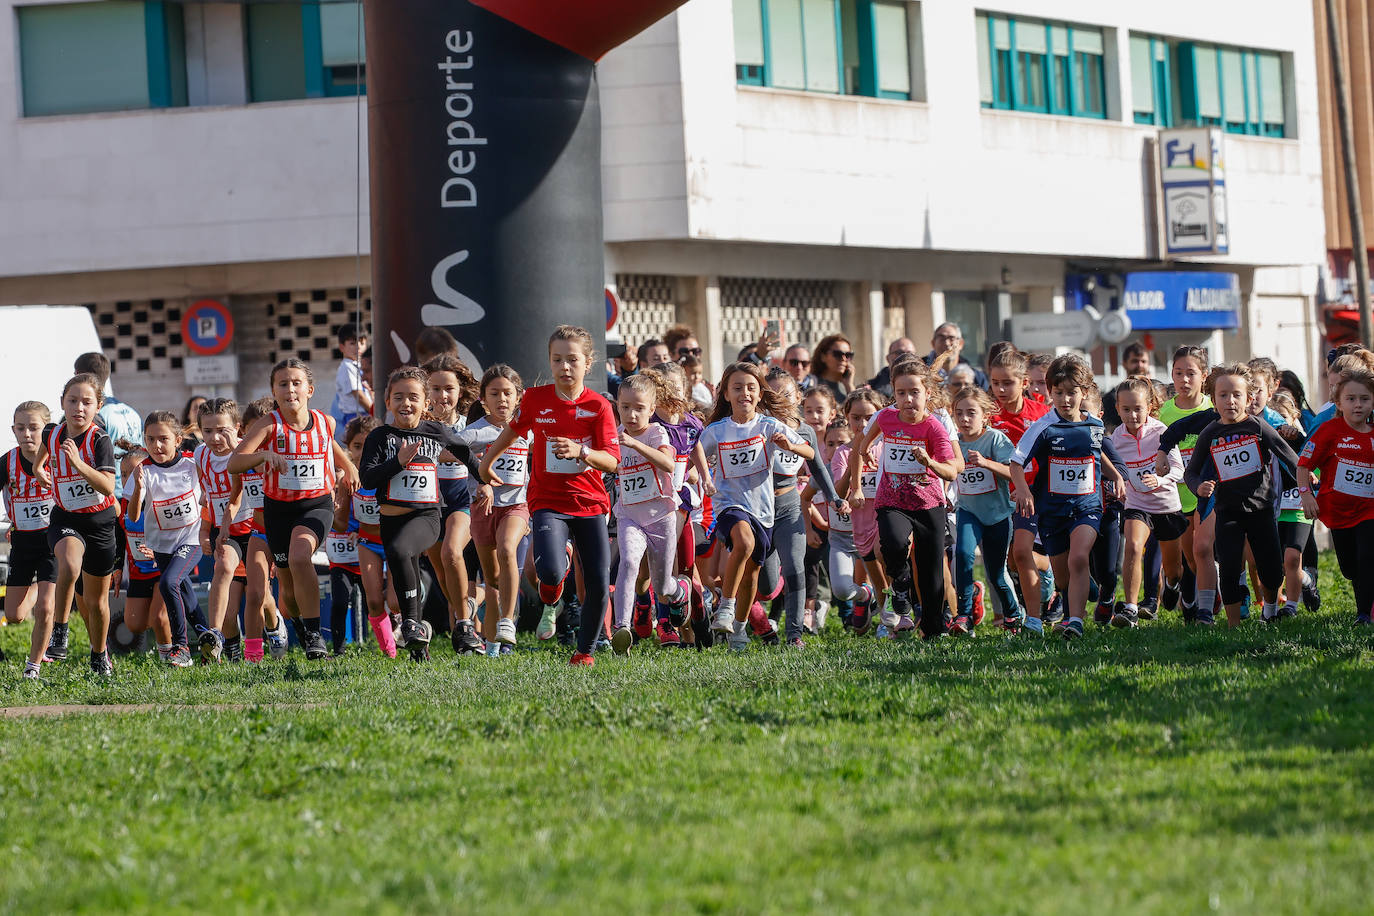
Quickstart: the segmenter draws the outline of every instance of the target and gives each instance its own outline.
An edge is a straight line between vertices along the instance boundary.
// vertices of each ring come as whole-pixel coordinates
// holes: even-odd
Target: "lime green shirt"
[[[1167,425],[1171,425],[1178,420],[1198,412],[1209,409],[1213,406],[1209,398],[1204,395],[1197,407],[1189,409],[1179,408],[1172,397],[1158,409],[1158,418]],[[1186,515],[1196,511],[1197,497],[1188,487],[1180,482],[1178,488],[1182,511]],[[1189,462],[1198,436],[1194,434],[1184,437],[1179,446],[1185,469]]]

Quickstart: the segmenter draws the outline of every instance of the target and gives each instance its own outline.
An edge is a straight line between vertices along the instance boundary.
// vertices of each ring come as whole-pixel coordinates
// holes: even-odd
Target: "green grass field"
[[[1370,911],[1374,825],[1374,634],[1351,626],[1349,589],[1324,557],[1325,611],[1277,626],[1185,631],[1175,616],[1129,633],[1093,631],[1078,644],[997,636],[929,645],[828,636],[801,653],[756,649],[746,654],[640,651],[628,659],[599,658],[595,670],[569,668],[562,649],[456,662],[443,646],[425,667],[368,656],[172,672],[144,659],[120,659],[113,683],[97,684],[85,670],[79,621],[73,625],[73,660],[36,685],[19,681],[28,626],[1,628],[0,704],[183,704],[190,709],[0,719],[0,913],[83,910],[608,912],[1333,913]]]

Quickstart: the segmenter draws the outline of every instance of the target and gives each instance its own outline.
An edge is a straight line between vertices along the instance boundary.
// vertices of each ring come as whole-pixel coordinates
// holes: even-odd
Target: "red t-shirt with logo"
[[[1357,433],[1341,416],[1337,415],[1316,430],[1300,454],[1299,465],[1319,474],[1321,482],[1316,494],[1322,522],[1331,528],[1349,528],[1374,517],[1374,432]]]
[[[1051,407],[1027,394],[1023,396],[1021,412],[1014,414],[1003,408],[989,418],[989,424],[1004,433],[1011,441],[1014,446],[1018,446],[1027,429],[1035,422],[1050,412]],[[1033,484],[1035,478],[1037,467],[1034,461],[1024,468],[1027,485]]]
[[[615,419],[609,400],[586,388],[576,400],[565,400],[552,384],[526,390],[516,414],[509,425],[514,432],[533,436],[530,448],[531,469],[526,500],[531,511],[545,509],[568,515],[585,517],[610,512],[610,502],[601,473],[576,459],[559,459],[553,453],[550,437],[565,437],[581,443],[588,449],[607,452],[618,460],[620,455]]]

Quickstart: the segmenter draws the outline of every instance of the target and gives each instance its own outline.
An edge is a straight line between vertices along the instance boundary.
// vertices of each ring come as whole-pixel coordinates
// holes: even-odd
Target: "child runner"
[[[1199,497],[1215,507],[1215,538],[1220,587],[1230,626],[1239,626],[1244,570],[1244,552],[1248,541],[1260,579],[1266,620],[1274,616],[1283,567],[1275,521],[1278,493],[1269,461],[1273,455],[1293,472],[1298,458],[1277,431],[1266,422],[1248,414],[1250,369],[1242,363],[1214,368],[1207,379],[1219,418],[1201,431],[1183,478]],[[1207,626],[1213,622],[1211,608],[1206,606],[1201,588],[1196,621]]]
[[[1056,357],[1052,354],[1046,354],[1035,353],[1027,355],[1027,368],[1028,394],[1032,399],[1048,405],[1051,399],[1047,379],[1048,368],[1054,361]]]
[[[357,592],[363,591],[360,566],[358,527],[352,516],[352,493],[347,487],[336,485],[334,501],[335,509],[332,525],[325,542],[330,572],[330,603],[329,626],[334,656],[342,656],[345,651],[348,623],[353,618]],[[351,443],[346,429],[343,436],[346,451]],[[356,416],[349,426],[358,421]]]
[[[776,509],[772,472],[777,453],[784,450],[809,460],[816,452],[804,439],[776,417],[788,415],[794,408],[766,384],[762,369],[752,363],[738,362],[726,368],[716,393],[716,402],[700,442],[714,471],[705,493],[712,497],[715,520],[715,538],[730,551],[723,579],[721,604],[716,609],[711,628],[716,633],[727,633],[730,649],[740,651],[749,646],[748,619],[757,591],[760,566],[770,550]]]
[[[506,482],[493,472],[495,461],[520,439],[530,437],[532,461],[528,492],[533,531],[532,547],[541,600],[547,607],[560,601],[572,560],[568,545],[570,536],[583,568],[585,592],[573,665],[594,666],[592,651],[605,619],[609,588],[610,549],[606,517],[611,505],[601,475],[616,471],[621,455],[611,405],[604,397],[584,387],[584,380],[595,356],[591,334],[582,328],[562,324],[550,337],[547,350],[555,384],[528,389],[512,421],[489,448],[482,464],[482,480],[498,486]]]
[[[1178,487],[1181,511],[1188,520],[1188,529],[1180,539],[1185,564],[1179,590],[1184,621],[1192,621],[1197,615],[1197,594],[1199,590],[1208,591],[1207,600],[1213,600],[1216,587],[1214,554],[1210,537],[1198,538],[1197,533],[1201,520],[1197,515],[1198,498],[1185,484]],[[1169,427],[1189,415],[1211,410],[1212,404],[1203,389],[1208,370],[1208,354],[1206,348],[1183,346],[1174,351],[1170,372],[1176,395],[1161,405],[1157,417]],[[1160,436],[1161,451],[1156,456],[1156,477],[1163,477],[1169,473],[1168,451],[1177,446],[1184,468],[1189,464],[1197,438],[1196,430],[1176,437],[1169,431]],[[1177,596],[1168,591],[1163,591],[1160,604],[1166,610],[1172,610]]]
[[[662,426],[676,452],[672,487],[678,496],[674,574],[687,576],[693,582],[691,600],[697,613],[704,616],[702,586],[694,581],[696,552],[696,537],[690,517],[694,510],[699,511],[700,497],[697,487],[709,475],[704,452],[698,443],[704,427],[701,419],[691,412],[686,374],[678,363],[666,362],[655,368],[663,377],[669,392],[676,401],[658,402],[653,421]],[[657,616],[656,629],[661,645],[682,645],[678,630],[685,624],[681,608],[660,603]]]
[[[55,502],[46,536],[57,562],[54,610],[70,608],[79,577],[91,647],[90,666],[98,676],[112,677],[113,666],[106,649],[109,620],[109,581],[120,561],[116,534],[115,459],[111,440],[95,422],[103,397],[97,376],[85,372],[70,378],[62,393],[63,422],[46,426],[32,473],[42,487],[53,489]],[[54,626],[54,638],[59,637],[64,658],[66,650],[66,624],[62,624],[60,634]]]
[[[879,451],[872,445],[860,460],[859,476],[860,486],[865,498],[860,504],[851,503],[854,547],[864,567],[874,598],[868,605],[856,605],[850,624],[857,635],[864,635],[871,624],[875,603],[881,599],[883,622],[889,631],[895,629],[898,619],[892,607],[892,590],[879,550],[877,515],[875,501],[882,472]],[[859,389],[846,396],[841,412],[850,432],[850,444],[836,451],[832,459],[832,473],[847,486],[850,462],[854,460],[853,444],[864,434],[876,413],[888,405],[888,399],[873,389]]]
[[[918,359],[900,359],[891,369],[895,404],[878,412],[851,455],[848,482],[850,504],[860,506],[866,499],[860,481],[861,456],[879,439],[883,440],[881,474],[876,497],[880,549],[892,583],[895,609],[900,619],[912,614],[913,565],[921,602],[921,633],[926,640],[945,635],[943,610],[946,512],[943,482],[952,481],[965,467],[943,423],[929,411],[939,405],[939,381],[931,369]]]
[[[333,420],[320,411],[309,408],[309,399],[314,393],[313,375],[307,363],[290,357],[274,366],[269,378],[278,408],[249,428],[227,465],[231,472],[240,474],[262,466],[265,492],[263,515],[267,540],[281,584],[281,600],[292,616],[301,619],[303,642],[308,660],[325,659],[329,651],[320,632],[320,592],[312,555],[325,540],[333,518],[333,494],[336,477],[351,485],[356,480],[356,471],[334,436]]]
[[[1355,600],[1355,624],[1368,627],[1374,607],[1374,434],[1369,419],[1374,407],[1374,377],[1362,371],[1344,371],[1332,394],[1339,414],[1319,427],[1303,449],[1298,476],[1302,505],[1308,517],[1320,518],[1330,531],[1341,572],[1352,584]],[[1322,485],[1314,497],[1313,473],[1320,474]]]
[[[520,543],[530,530],[530,518],[526,498],[529,462],[530,437],[525,436],[513,443],[493,465],[493,473],[504,482],[500,487],[484,482],[478,487],[472,503],[472,539],[477,548],[486,587],[486,615],[484,628],[489,636],[488,655],[498,645],[516,645],[516,618],[519,603]],[[486,369],[478,390],[486,416],[469,425],[459,437],[469,445],[478,462],[484,459],[488,448],[505,429],[518,409],[523,391],[523,383],[518,373],[507,365],[499,364]]]
[[[677,495],[672,485],[677,453],[664,427],[651,421],[660,399],[672,413],[686,409],[668,390],[664,377],[651,368],[622,380],[618,392],[620,462],[618,473],[619,496],[614,505],[620,561],[613,601],[614,614],[612,648],[617,655],[627,655],[635,637],[629,627],[635,599],[635,584],[641,561],[647,556],[652,586],[659,602],[683,609],[690,598],[690,580],[674,574]]]
[[[1321,598],[1312,575],[1316,570],[1304,567],[1304,553],[1309,549],[1314,519],[1303,512],[1298,480],[1285,477],[1279,505],[1280,511],[1278,523],[1280,542],[1284,552],[1285,605],[1279,609],[1280,616],[1297,616],[1297,597],[1300,593],[1305,607],[1310,613],[1320,610]],[[1270,406],[1284,417],[1286,427],[1302,429],[1302,417],[1297,400],[1289,391],[1280,389],[1271,397]],[[1305,446],[1306,435],[1299,446],[1300,453]]]
[[[999,409],[989,420],[989,426],[1004,433],[1014,446],[1018,445],[1030,426],[1051,411],[1047,404],[1028,395],[1028,356],[1008,345],[989,357],[987,369],[990,389]],[[1043,611],[1051,606],[1055,593],[1054,575],[1045,554],[1035,551],[1039,537],[1036,519],[1017,512],[1012,514],[1012,574],[1019,582],[1029,618],[1040,619]],[[1034,462],[1025,469],[1027,482],[1034,485],[1038,470]],[[1043,370],[1039,376],[1043,386]]]
[[[52,632],[57,565],[46,535],[55,501],[51,488],[43,486],[34,473],[34,464],[40,451],[45,426],[50,422],[50,411],[40,401],[24,401],[15,408],[12,429],[17,445],[6,454],[0,467],[0,488],[11,525],[5,600],[6,619],[12,624],[22,621],[22,610],[29,600],[30,588],[36,591],[30,655],[23,675],[27,678],[36,678]]]
[[[441,542],[427,551],[432,567],[440,574],[442,589],[449,602],[452,645],[456,654],[481,654],[485,643],[476,631],[474,616],[475,601],[470,598],[468,573],[463,554],[470,540],[470,511],[472,495],[469,486],[468,470],[461,462],[441,461],[437,468],[441,498]],[[429,416],[454,433],[460,433],[466,426],[468,412],[477,399],[477,382],[466,365],[455,355],[443,354],[423,363],[423,367],[428,374]]]
[[[428,398],[427,375],[423,369],[404,367],[393,371],[387,382],[384,400],[393,422],[374,429],[364,442],[360,479],[362,487],[375,490],[380,513],[381,538],[402,610],[402,640],[414,660],[426,660],[433,627],[421,617],[419,557],[440,539],[440,499],[436,464],[441,460],[456,459],[476,470],[469,447],[448,427],[436,421],[423,419]]]
[[[1182,571],[1181,539],[1189,524],[1181,509],[1178,485],[1182,479],[1184,466],[1177,448],[1167,452],[1168,474],[1157,475],[1156,462],[1160,437],[1168,427],[1154,415],[1159,409],[1154,387],[1146,377],[1133,377],[1125,380],[1115,389],[1116,407],[1121,422],[1109,439],[1128,467],[1124,520],[1125,549],[1123,567],[1124,604],[1112,615],[1111,624],[1119,628],[1135,627],[1140,619],[1138,598],[1145,567],[1144,560],[1146,544],[1152,533],[1160,546],[1164,579],[1165,606],[1171,608],[1177,598]]]
[[[160,575],[158,585],[169,618],[173,647],[172,664],[181,665],[182,652],[189,656],[188,624],[194,626],[203,663],[219,663],[225,645],[221,632],[209,626],[190,580],[203,554],[199,542],[200,505],[203,497],[195,461],[178,450],[183,434],[176,416],[169,411],[154,411],[144,419],[144,442],[149,456],[135,472],[135,484],[128,506],[128,515],[134,523],[144,518],[144,555],[155,558]]]
[[[1014,631],[1021,626],[1025,616],[1006,575],[1006,562],[1011,542],[1013,506],[1009,486],[1011,472],[1007,463],[1016,448],[1002,431],[989,426],[989,420],[996,410],[995,401],[981,388],[966,386],[955,394],[951,403],[965,467],[957,478],[958,500],[956,513],[955,570],[958,592],[958,607],[950,626],[953,636],[972,634],[975,596],[982,584],[974,581],[974,553],[980,546],[987,577],[997,597],[1004,628]]]
[[[270,581],[273,564],[263,524],[264,480],[261,472],[256,469],[232,475],[234,491],[239,491],[251,514],[247,555],[244,561],[246,573],[244,617],[244,633],[261,635],[245,636],[244,646],[245,660],[255,663],[262,662],[265,642],[272,659],[285,659],[289,646],[285,618],[280,612],[271,594]],[[276,403],[269,397],[255,400],[244,409],[242,425],[251,426],[271,414]],[[276,620],[271,626],[265,625],[265,620]]]
[[[1077,357],[1066,356],[1055,359],[1045,374],[1055,409],[1033,424],[1021,440],[1010,462],[1017,510],[1024,516],[1037,515],[1040,538],[1050,558],[1058,584],[1066,591],[1068,619],[1055,624],[1055,630],[1068,639],[1081,637],[1089,586],[1089,560],[1102,514],[1102,489],[1110,497],[1120,492],[1121,476],[1114,466],[1115,452],[1105,440],[1102,420],[1084,413],[1084,405],[1095,384],[1090,367]],[[1025,630],[1033,634],[1044,632],[1037,615],[1029,607]],[[1033,486],[1026,481],[1025,468],[1033,460],[1041,466]],[[1106,481],[1107,487],[1099,489],[1099,480]],[[1102,461],[1105,452],[1113,462]]]
[[[396,658],[398,648],[391,616],[386,608],[399,606],[388,584],[385,566],[385,551],[381,543],[380,522],[381,517],[375,491],[367,488],[357,488],[350,496],[348,522],[355,530],[358,552],[358,565],[369,624],[380,649],[387,658]],[[361,466],[365,440],[379,424],[373,416],[363,415],[350,422],[344,433],[345,446],[355,466]]]
[[[856,617],[862,621],[862,629],[866,630],[872,606],[878,592],[867,582],[863,562],[855,542],[854,509],[843,502],[839,507],[819,489],[817,477],[813,475],[800,497],[803,504],[810,507],[811,530],[808,534],[808,548],[820,543],[828,547],[827,568],[832,596],[842,602],[853,602],[853,612],[842,620],[846,628],[857,630]],[[847,421],[841,418],[832,421],[825,435],[824,448],[828,450],[832,478],[845,482],[848,471],[851,436]],[[812,631],[819,632],[824,623],[820,623]]]
[[[120,521],[124,534],[125,563],[122,577],[125,595],[124,624],[135,635],[153,629],[157,653],[160,660],[176,667],[189,667],[194,664],[189,651],[175,646],[165,603],[157,587],[160,576],[156,560],[147,548],[144,534],[148,516],[144,515],[132,521],[127,510],[138,476],[139,468],[147,457],[146,451],[140,447],[129,451],[120,459],[122,484]],[[121,572],[117,570],[114,579],[121,579]]]
[[[806,535],[803,569],[805,588],[805,629],[817,634],[824,629],[827,607],[821,605],[818,600],[822,572],[828,565],[830,554],[827,529],[813,529],[813,534],[818,536],[818,546],[811,546],[810,535]],[[814,432],[817,445],[824,440],[829,426],[838,415],[838,408],[833,391],[828,386],[815,386],[803,393],[800,401],[802,420]],[[823,512],[836,513],[830,493],[836,492],[831,467],[832,456],[820,455],[802,469],[797,479],[797,487],[807,487],[815,476],[812,465],[824,468],[828,484],[816,495],[830,505],[818,504]],[[842,611],[852,614],[851,599],[842,599]],[[843,514],[853,515],[851,506],[849,512]],[[833,597],[835,587],[831,584]]]
[[[240,487],[235,493],[234,479],[227,469],[228,461],[239,441],[240,419],[238,405],[231,399],[216,398],[203,403],[199,413],[202,442],[195,447],[194,461],[209,510],[209,523],[202,532],[202,549],[208,544],[212,552],[214,571],[209,596],[208,623],[211,628],[222,633],[238,633],[238,609],[244,588],[235,573],[247,559],[253,512]],[[225,639],[237,646],[240,637],[235,635]],[[236,656],[230,646],[230,658]]]

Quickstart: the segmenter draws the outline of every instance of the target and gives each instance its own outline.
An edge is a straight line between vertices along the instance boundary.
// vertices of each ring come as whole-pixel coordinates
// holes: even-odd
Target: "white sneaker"
[[[736,625],[734,609],[726,606],[722,603],[716,607],[711,624],[711,632],[729,634],[734,632]]]
[[[826,624],[828,612],[828,605],[818,604],[814,611],[814,629],[816,633],[821,633],[824,629]]]
[[[495,638],[496,642],[507,645],[515,645],[517,640],[516,637],[516,627],[514,619],[503,619],[497,622]]]
[[[270,657],[277,661],[285,658],[289,648],[288,635],[284,615],[278,612],[278,626],[272,630],[265,630],[264,634],[268,645]]]
[[[880,620],[881,624],[890,630],[894,630],[898,627],[899,618],[898,614],[892,610],[890,603],[885,605],[880,615]]]
[[[748,620],[744,621],[736,621],[727,640],[728,647],[733,651],[741,652],[747,650],[749,646],[750,640],[748,629]]]

